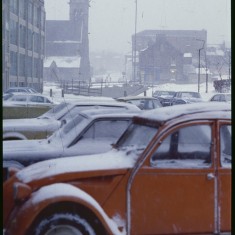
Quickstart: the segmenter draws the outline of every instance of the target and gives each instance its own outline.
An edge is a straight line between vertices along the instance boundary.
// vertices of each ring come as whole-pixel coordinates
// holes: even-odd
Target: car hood
[[[33,118],[31,119],[9,119],[3,120],[3,132],[10,131],[50,131],[52,132],[56,130],[61,126],[61,122],[57,120],[53,119],[47,119]]]
[[[16,178],[24,183],[29,183],[35,181],[42,180],[45,178],[56,178],[56,176],[63,175],[63,177],[66,175],[74,175],[70,173],[84,174],[89,175],[89,172],[93,172],[93,177],[95,170],[97,175],[101,171],[105,171],[125,169],[132,168],[137,160],[138,156],[135,151],[131,152],[125,151],[120,151],[113,149],[103,154],[85,155],[77,157],[69,157],[49,160],[37,163],[23,169],[16,174]]]
[[[8,161],[12,160],[17,161],[23,164],[27,162],[27,164],[30,164],[31,162],[48,159],[48,158],[61,157],[63,154],[63,146],[61,145],[56,146],[48,144],[46,140],[14,140],[10,141],[3,141],[3,161]]]

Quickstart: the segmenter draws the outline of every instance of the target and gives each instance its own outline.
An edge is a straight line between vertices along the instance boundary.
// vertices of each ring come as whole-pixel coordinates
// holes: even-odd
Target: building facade
[[[3,0],[2,3],[2,76],[2,87],[4,91],[10,87],[17,86],[27,86],[32,87],[41,92],[43,88],[43,66],[45,38],[45,17],[44,0]]]
[[[203,45],[206,49],[207,37],[207,30],[145,30],[132,36],[132,55],[137,55],[137,58],[132,60],[134,69],[136,74],[133,74],[133,80],[145,82],[154,82],[176,80],[190,80],[189,74],[197,70],[195,70],[198,65],[199,54],[199,50]]]
[[[44,78],[49,81],[52,80],[62,81],[75,80],[86,80],[90,79],[89,45],[88,34],[88,24],[89,2],[88,0],[69,0],[69,20],[46,20],[46,57],[44,63]]]

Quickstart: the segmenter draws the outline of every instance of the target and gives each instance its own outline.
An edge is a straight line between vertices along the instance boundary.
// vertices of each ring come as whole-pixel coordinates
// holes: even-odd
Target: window
[[[26,46],[26,27],[20,24],[20,47],[25,48]]]
[[[19,3],[19,14],[21,18],[26,19],[26,4],[25,0],[20,0]]]
[[[32,77],[32,62],[33,58],[29,56],[27,56],[27,66],[26,67],[27,71],[27,75],[28,77]]]
[[[102,121],[96,121],[86,132],[83,136],[83,138],[90,138],[94,139],[105,138],[107,139],[120,137],[120,136],[125,130],[128,126],[130,122],[130,120],[104,120]]]
[[[44,97],[38,96],[34,96],[30,97],[30,102],[44,103]]]
[[[32,50],[33,40],[33,33],[31,29],[28,29],[28,50]]]
[[[211,145],[212,141],[211,134],[211,127],[208,125],[194,125],[179,129],[169,135],[163,140],[161,144],[153,155],[151,159],[151,166],[155,167],[164,168],[192,168],[205,167],[210,166],[211,160]]]
[[[34,4],[33,10],[34,8],[33,17],[33,25],[36,26],[37,26],[37,22],[38,14],[37,16],[38,11],[37,13],[37,8]]]
[[[32,25],[33,15],[33,7],[32,2],[29,1],[28,4],[28,19],[29,23],[31,23]]]
[[[18,9],[17,7],[18,3],[17,5],[18,1],[19,0],[10,0],[10,11],[13,13],[17,15]]]
[[[140,149],[144,149],[149,143],[157,132],[158,130],[156,127],[140,125],[136,124],[131,124],[130,126],[125,133],[125,135],[119,140],[121,141],[117,143],[118,147],[122,148],[137,147]]]
[[[10,43],[16,45],[17,45],[18,39],[17,41],[18,36],[17,38],[18,30],[18,23],[13,20],[10,20]]]
[[[220,101],[220,96],[219,95],[215,95],[212,99],[212,101]]]
[[[27,101],[27,97],[25,96],[16,96],[12,98],[13,101],[26,102]]]
[[[10,53],[10,73],[11,75],[15,75],[16,77],[17,73],[17,53],[12,51]]]
[[[25,55],[21,54],[19,56],[19,76],[25,76],[26,75],[25,70]]]
[[[221,163],[223,167],[231,167],[232,156],[231,153],[231,125],[222,125],[220,129],[220,153]]]

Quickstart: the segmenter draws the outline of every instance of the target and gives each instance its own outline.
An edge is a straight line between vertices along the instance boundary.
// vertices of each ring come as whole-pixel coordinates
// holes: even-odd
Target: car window
[[[224,167],[231,167],[232,158],[231,151],[231,125],[222,125],[220,128],[220,153],[221,165]]]
[[[44,97],[38,96],[33,96],[29,98],[31,99],[30,100],[31,102],[44,103]]]
[[[211,131],[211,127],[208,125],[194,125],[192,126],[184,127],[177,130],[172,133],[166,137],[151,158],[151,167],[168,168],[189,168],[206,167],[210,166],[211,160],[211,146],[212,142]]]
[[[140,148],[143,149],[147,146],[154,136],[157,133],[158,129],[157,127],[148,126],[136,124],[131,124],[128,128],[127,130],[120,140],[118,141],[117,146],[119,148],[123,148],[134,147],[140,149]]]
[[[145,109],[147,110],[154,109],[155,108],[153,104],[152,100],[146,100],[145,103]]]
[[[13,96],[11,100],[13,101],[26,102],[27,101],[27,97],[25,96]]]
[[[215,101],[220,101],[220,96],[218,95],[216,95],[210,100]]]
[[[115,139],[121,136],[121,135],[126,129],[130,123],[130,120],[103,120],[101,121],[97,121],[92,124],[88,130],[84,133],[83,138],[83,139],[90,138],[94,139],[105,138],[115,138]]]
[[[45,98],[43,99],[45,99],[45,103],[51,103],[51,101],[49,99]]]
[[[154,108],[157,108],[162,107],[161,103],[157,100],[152,100]]]

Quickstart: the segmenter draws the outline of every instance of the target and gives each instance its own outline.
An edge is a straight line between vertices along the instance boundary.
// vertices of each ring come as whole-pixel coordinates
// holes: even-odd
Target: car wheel
[[[71,235],[93,235],[98,234],[107,235],[106,231],[101,223],[93,213],[86,208],[82,206],[76,207],[78,206],[72,205],[68,206],[62,202],[58,205],[50,206],[41,213],[33,223],[29,229],[26,234],[29,235]]]
[[[67,212],[63,213],[59,212],[61,213],[55,213],[47,217],[42,218],[39,222],[30,233],[30,234],[39,235],[70,235],[92,235],[97,234],[88,220],[76,214]]]

